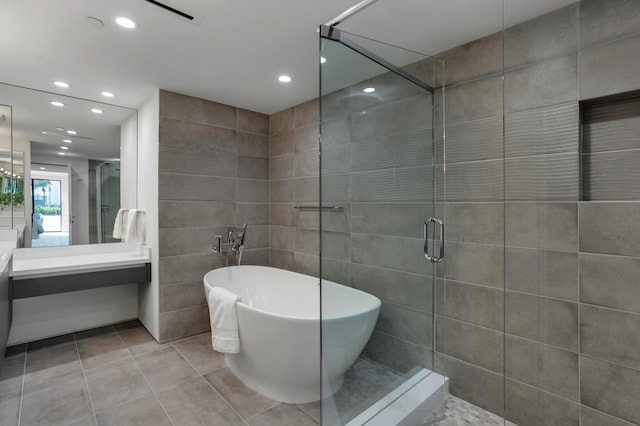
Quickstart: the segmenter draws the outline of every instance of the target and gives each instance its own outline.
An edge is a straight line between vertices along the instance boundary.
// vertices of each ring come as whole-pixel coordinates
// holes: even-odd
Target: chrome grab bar
[[[444,224],[443,220],[435,217],[431,217],[424,222],[424,232],[423,236],[424,242],[424,255],[429,261],[433,263],[437,263],[441,261],[444,257],[445,253],[445,245]],[[429,246],[428,229],[430,223],[438,224],[440,228],[439,236],[440,238],[440,245],[439,256],[431,255],[429,253]],[[435,249],[435,243],[434,246]]]

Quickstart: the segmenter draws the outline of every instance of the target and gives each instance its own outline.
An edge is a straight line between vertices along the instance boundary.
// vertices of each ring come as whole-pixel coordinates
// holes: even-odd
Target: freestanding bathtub
[[[307,275],[269,267],[247,265],[226,267],[208,272],[203,279],[207,300],[211,287],[222,287],[240,296],[242,300],[236,304],[240,342],[240,353],[225,355],[226,364],[235,375],[249,387],[272,399],[287,403],[304,403],[319,400],[321,387],[320,308],[320,280]],[[377,297],[350,287],[322,280],[322,332],[323,336],[322,365],[323,398],[332,394],[342,387],[345,372],[355,361],[371,336],[379,311],[381,302]]]

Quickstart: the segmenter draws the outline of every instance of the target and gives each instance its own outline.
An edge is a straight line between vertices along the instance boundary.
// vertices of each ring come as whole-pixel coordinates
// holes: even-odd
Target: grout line
[[[76,337],[76,332],[72,333],[72,334],[76,351],[80,365],[83,376],[83,378],[87,391],[92,411],[93,417],[97,420],[95,408],[88,383],[85,370],[80,353]],[[115,332],[115,327],[112,326],[114,330]]]
[[[194,370],[202,380],[204,380],[214,391],[233,411],[243,422],[248,423],[246,420],[232,405],[209,381],[205,379],[203,374],[198,371],[198,369],[173,345],[179,342],[183,342],[187,341],[192,340],[201,336],[205,336],[206,333],[202,333],[197,335],[196,335],[189,338],[180,340],[169,344]],[[222,370],[223,368],[216,370],[214,370],[206,374],[213,372]]]
[[[128,346],[125,343],[120,334],[120,332],[116,328],[116,332],[121,342],[126,349],[129,354],[131,360],[135,366],[142,376],[145,382],[161,407],[166,416],[170,420],[171,424],[175,426],[173,419],[169,415],[153,388],[150,384],[146,376],[136,361]],[[137,399],[145,398],[143,397]]]
[[[18,419],[18,426],[20,425],[22,417],[22,409],[23,405],[24,393],[26,377],[26,369],[28,352],[28,348],[29,344],[27,342],[25,345],[25,358],[23,364],[22,384],[21,389],[20,399],[20,403]]]

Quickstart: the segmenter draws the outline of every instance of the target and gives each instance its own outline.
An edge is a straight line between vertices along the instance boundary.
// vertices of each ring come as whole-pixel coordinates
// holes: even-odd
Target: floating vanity
[[[112,244],[84,245],[29,249],[18,249],[14,251],[11,271],[12,287],[12,300],[75,291],[151,281],[151,255],[149,247],[137,244],[114,243]]]
[[[139,310],[138,301],[139,286],[151,280],[151,253],[149,247],[138,244],[112,243],[100,244],[14,249],[10,264],[10,279],[13,310],[11,331],[7,344],[13,345],[137,318]]]

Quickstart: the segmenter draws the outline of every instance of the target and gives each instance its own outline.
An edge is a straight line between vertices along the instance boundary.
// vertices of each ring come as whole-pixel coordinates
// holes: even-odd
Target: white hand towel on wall
[[[124,234],[124,230],[123,223],[124,219],[123,217],[125,209],[119,209],[116,216],[114,225],[113,234],[113,238],[117,239],[121,239],[122,238]]]
[[[126,223],[124,233],[124,242],[134,242],[133,240],[134,234],[135,236],[137,232],[138,214],[138,209],[130,209],[125,213],[126,219]]]
[[[240,346],[236,308],[236,304],[241,298],[225,289],[220,287],[213,287],[210,291],[208,297],[208,301],[211,325],[212,341],[213,349],[220,352],[229,353],[239,353]]]

